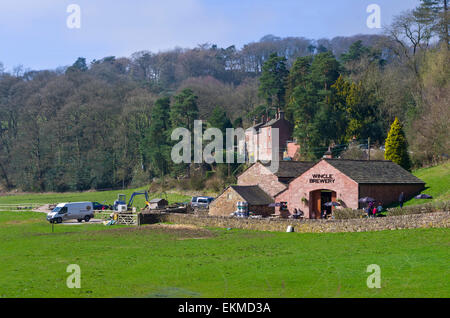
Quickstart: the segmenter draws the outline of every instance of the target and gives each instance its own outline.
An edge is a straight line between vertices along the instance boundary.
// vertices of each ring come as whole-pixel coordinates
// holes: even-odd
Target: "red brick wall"
[[[407,200],[411,198],[422,191],[424,187],[422,184],[360,184],[359,189],[360,197],[371,197],[379,201],[385,206],[392,204],[390,203],[398,202],[398,198],[401,192],[404,192]]]
[[[267,168],[260,163],[256,163],[244,172],[238,177],[237,184],[240,185],[258,185],[267,193],[272,197],[287,188],[283,183],[279,182],[277,177]]]
[[[343,200],[343,207],[354,208],[358,208],[358,184],[354,181],[330,165],[325,161],[320,161],[320,162],[300,176],[295,179],[289,184],[289,188],[285,191],[279,194],[275,199],[276,202],[288,202],[288,207],[289,213],[293,213],[293,210],[296,208],[303,211],[306,218],[309,218],[314,202],[312,196],[312,192],[319,189],[335,191],[337,195],[336,200]],[[332,174],[335,183],[310,183],[313,174]],[[307,198],[308,202],[303,202],[302,198]],[[280,213],[279,208],[276,208],[276,213]]]
[[[300,149],[300,147],[297,143],[291,142],[290,141],[287,145],[287,156],[291,158],[294,158],[297,153]]]

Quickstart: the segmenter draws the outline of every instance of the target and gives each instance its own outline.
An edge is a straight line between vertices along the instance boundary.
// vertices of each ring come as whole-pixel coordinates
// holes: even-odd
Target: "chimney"
[[[325,153],[323,157],[324,158],[328,159],[332,159],[333,157],[331,150],[331,147],[328,147],[328,149]]]
[[[284,119],[285,118],[285,114],[284,111],[280,110],[279,113],[279,119]]]
[[[262,123],[265,123],[265,115],[262,115],[261,120]]]
[[[254,118],[253,121],[253,126],[257,125],[256,124],[256,118]]]

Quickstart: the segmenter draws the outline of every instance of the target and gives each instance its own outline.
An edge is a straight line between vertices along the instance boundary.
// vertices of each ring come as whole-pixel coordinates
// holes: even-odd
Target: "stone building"
[[[363,197],[371,197],[380,202],[385,206],[397,201],[400,193],[404,192],[406,198],[410,198],[424,189],[425,183],[398,165],[390,161],[345,160],[325,158],[314,164],[310,163],[280,162],[280,170],[276,173],[271,173],[263,164],[259,163],[253,165],[238,177],[238,185],[257,185],[274,198],[276,203],[282,206],[287,206],[287,209],[280,210],[280,206],[276,208],[276,213],[285,216],[293,213],[294,209],[303,211],[306,218],[319,218],[322,211],[331,212],[332,208],[323,205],[328,202],[338,202],[340,206],[336,208],[351,208],[355,209],[363,207],[358,200]],[[299,165],[295,169],[287,165],[295,163]]]
[[[257,185],[272,197],[274,197],[279,193],[287,189],[289,182],[311,168],[314,164],[313,162],[291,161],[280,161],[277,172],[273,173],[269,168],[271,164],[267,163],[258,162],[254,164],[237,177],[237,185]]]
[[[160,209],[164,208],[168,205],[168,201],[164,199],[158,198],[156,198],[149,201],[149,205],[150,209]]]
[[[268,117],[267,122],[263,116],[261,123],[256,123],[245,131],[245,145],[244,143],[246,158],[247,162],[256,162],[260,160],[267,161],[272,160],[272,151],[276,157],[282,159],[287,149],[287,143],[292,137],[293,128],[290,122],[285,119],[284,112],[279,110],[275,118],[271,120]],[[275,137],[274,128],[278,129],[278,135],[277,139],[278,143],[278,150],[275,149],[274,144]]]
[[[249,211],[257,215],[261,215],[265,217],[275,213],[275,208],[270,206],[270,205],[274,203],[274,199],[265,192],[257,185],[253,185],[249,186],[230,186],[209,205],[209,215],[220,216],[228,216],[237,210],[237,202],[247,202]]]

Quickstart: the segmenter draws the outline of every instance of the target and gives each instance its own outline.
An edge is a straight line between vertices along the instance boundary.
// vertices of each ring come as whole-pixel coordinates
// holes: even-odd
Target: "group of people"
[[[383,207],[381,202],[378,202],[378,205],[374,204],[376,203],[372,201],[370,201],[368,205],[365,209],[365,211],[368,217],[375,217],[383,211]]]

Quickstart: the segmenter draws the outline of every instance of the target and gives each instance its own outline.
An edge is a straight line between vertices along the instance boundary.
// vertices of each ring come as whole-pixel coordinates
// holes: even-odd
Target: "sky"
[[[205,0],[0,0],[0,38],[4,44],[0,46],[0,61],[7,71],[12,71],[14,67],[21,65],[26,69],[41,70],[70,65],[79,57],[84,57],[89,61],[109,56],[128,57],[135,52],[145,50],[156,52],[172,49],[176,47],[191,48],[203,43],[217,44],[220,48],[235,45],[239,48],[247,43],[257,41],[265,35],[272,34],[280,37],[293,36],[300,36],[312,39],[329,38],[359,34],[381,34],[382,29],[368,28],[366,20],[374,12],[367,12],[367,7],[372,4],[377,4],[380,9],[381,25],[388,25],[394,16],[417,6],[420,0]],[[70,4],[77,4],[80,10],[80,28],[68,28],[67,21],[75,11],[67,10]]]

